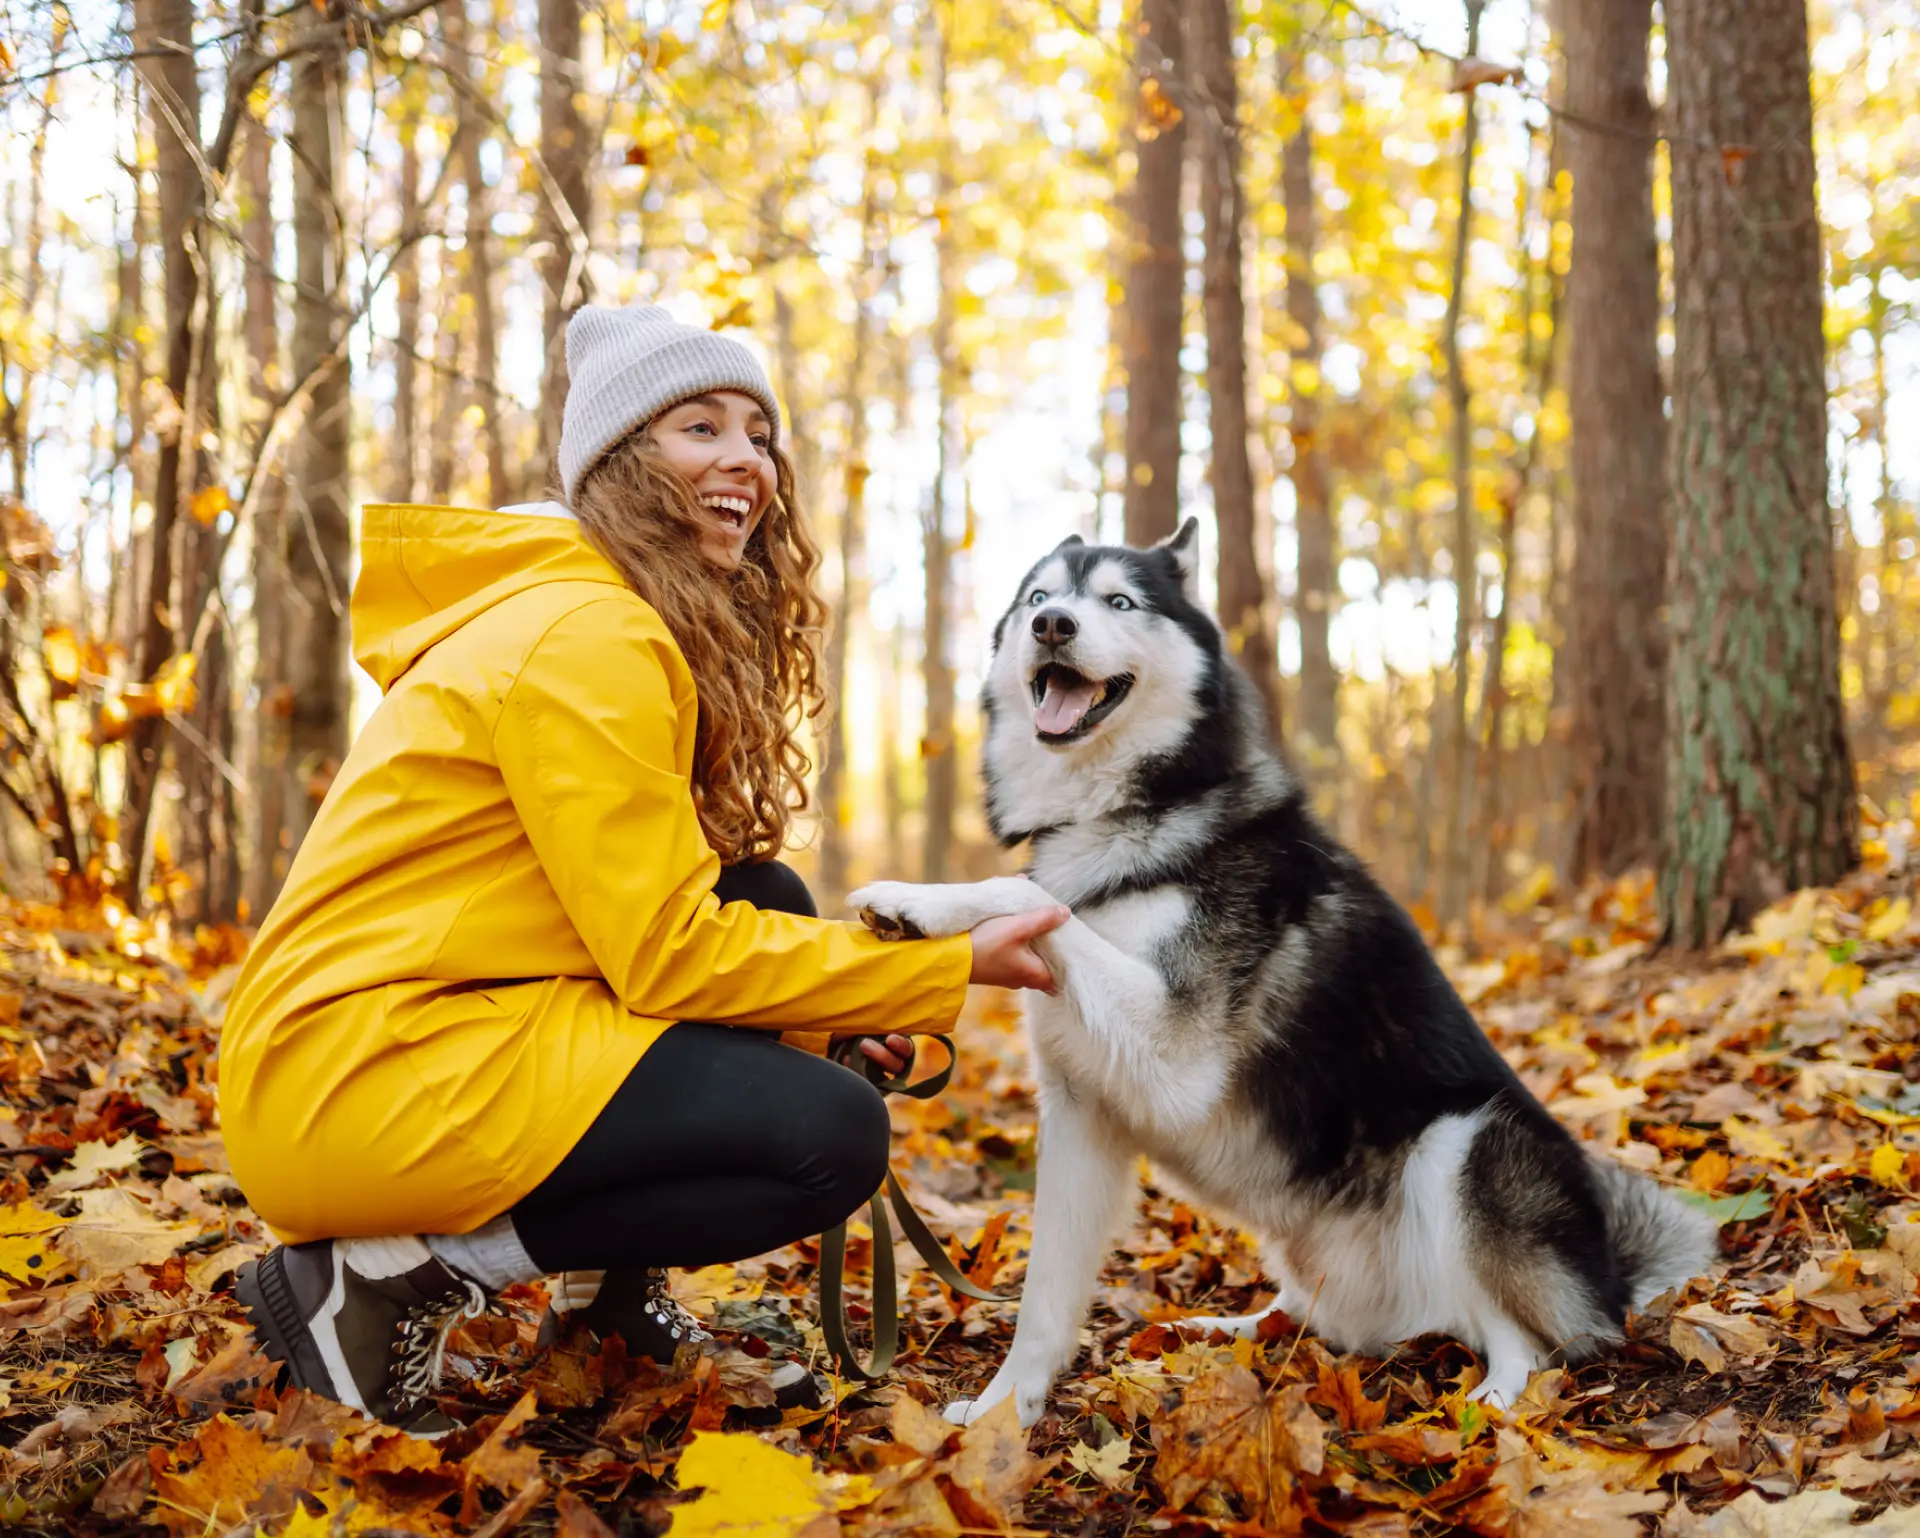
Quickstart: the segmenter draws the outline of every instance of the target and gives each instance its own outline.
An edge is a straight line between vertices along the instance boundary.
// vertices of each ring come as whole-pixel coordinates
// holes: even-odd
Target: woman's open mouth
[[[1134,682],[1132,675],[1122,674],[1102,680],[1094,680],[1063,664],[1047,663],[1035,673],[1030,683],[1037,736],[1047,743],[1065,743],[1084,735],[1108,716],[1126,696]]]
[[[752,503],[747,497],[722,494],[707,494],[701,498],[703,506],[717,515],[723,523],[732,528],[745,530],[752,511]]]

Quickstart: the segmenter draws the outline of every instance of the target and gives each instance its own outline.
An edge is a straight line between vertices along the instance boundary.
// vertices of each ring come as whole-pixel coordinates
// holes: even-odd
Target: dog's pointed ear
[[[1054,554],[1072,547],[1077,547],[1085,544],[1084,538],[1077,534],[1071,534],[1065,538],[1055,547]]]
[[[1175,533],[1156,543],[1153,548],[1166,550],[1172,559],[1183,594],[1191,601],[1197,601],[1197,588],[1199,553],[1197,517],[1188,516]]]

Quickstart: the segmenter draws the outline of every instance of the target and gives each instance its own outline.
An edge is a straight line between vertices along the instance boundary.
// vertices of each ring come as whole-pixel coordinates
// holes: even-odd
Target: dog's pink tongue
[[[1044,696],[1035,711],[1035,724],[1039,730],[1050,735],[1058,735],[1071,730],[1089,710],[1093,702],[1096,684],[1085,679],[1069,687],[1063,687],[1056,673],[1049,673]]]

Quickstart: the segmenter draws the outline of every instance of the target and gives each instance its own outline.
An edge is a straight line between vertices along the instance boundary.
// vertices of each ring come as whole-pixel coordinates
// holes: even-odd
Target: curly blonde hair
[[[777,472],[776,494],[733,572],[717,569],[700,548],[708,517],[692,483],[661,459],[644,427],[616,444],[582,478],[571,505],[585,534],[638,595],[659,613],[690,667],[699,700],[692,792],[702,831],[724,864],[765,861],[783,848],[793,815],[809,803],[804,779],[812,764],[797,735],[802,721],[819,716],[826,704],[820,681],[820,641],[828,612],[813,583],[822,558],[798,505],[792,464],[777,445],[770,449]]]

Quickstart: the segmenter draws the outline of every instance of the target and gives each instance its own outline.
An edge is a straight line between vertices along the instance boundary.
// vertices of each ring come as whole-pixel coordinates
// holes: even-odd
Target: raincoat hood
[[[531,504],[526,513],[404,504],[372,504],[364,508],[361,570],[352,596],[351,621],[355,658],[385,693],[430,648],[504,600],[539,584],[563,581],[601,582],[625,588],[618,572],[591,545],[577,523],[559,504]]]

